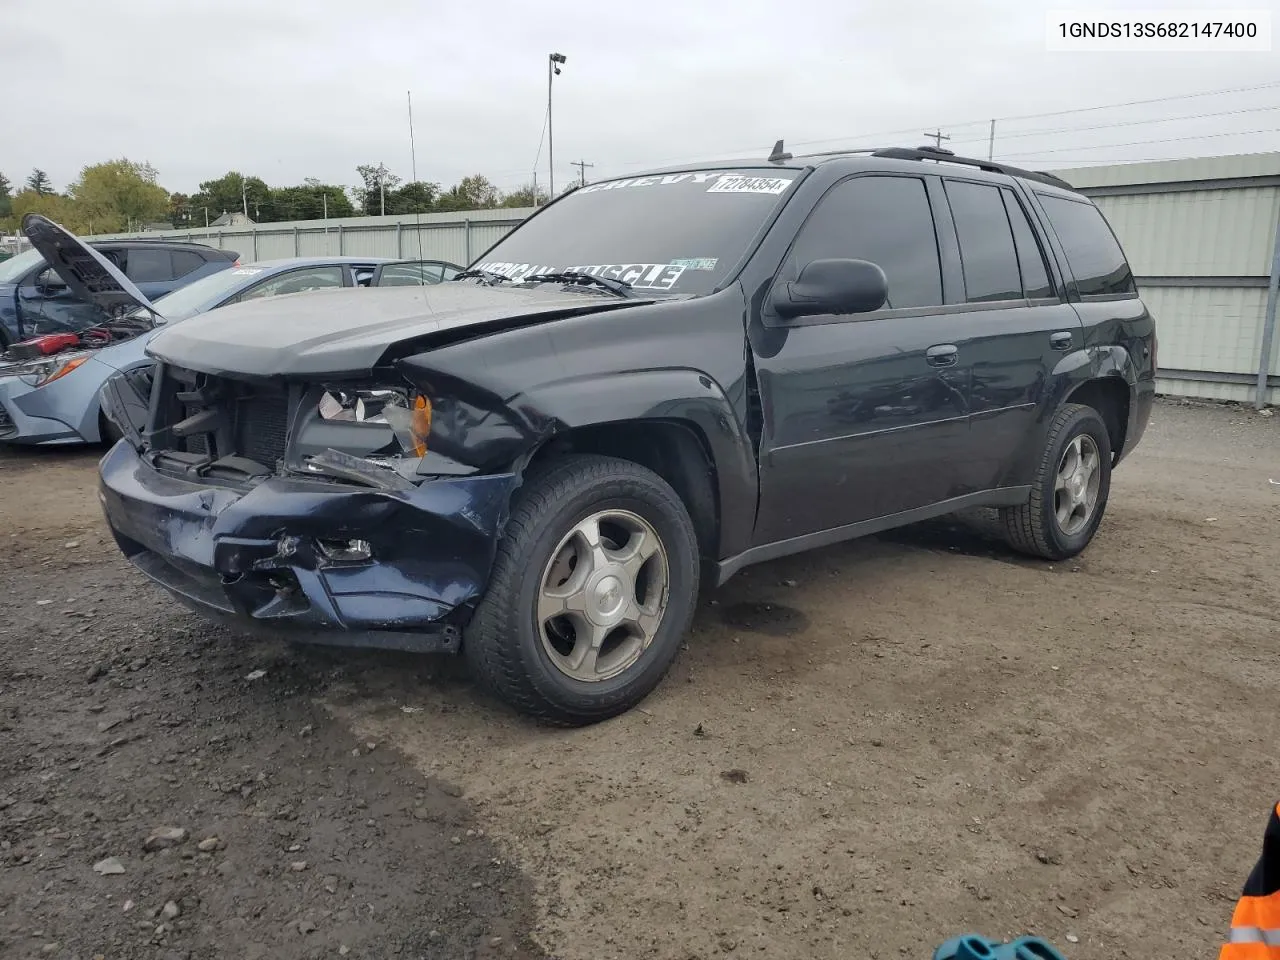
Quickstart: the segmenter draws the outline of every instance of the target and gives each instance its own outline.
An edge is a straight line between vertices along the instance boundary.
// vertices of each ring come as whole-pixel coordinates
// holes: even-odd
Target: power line
[[[1008,122],[1044,118],[1177,101],[1269,89],[1280,87],[1280,81],[1273,81],[1254,85],[1172,95],[1162,97],[1132,100],[1086,107],[994,118],[999,122]],[[789,141],[788,146],[815,146],[853,140],[864,144],[877,142],[883,138],[911,135],[918,128],[913,127],[817,139]],[[702,159],[688,156],[651,161],[634,161],[617,164],[620,168],[639,166],[653,166]],[[985,127],[990,123],[988,119],[942,124],[953,130],[971,127]],[[714,151],[718,154],[731,154],[748,155],[760,149],[758,144],[746,149]]]
[[[1180,116],[1115,122],[1088,126],[1045,129],[1002,134],[1001,141],[1038,136],[1051,136],[1131,126],[1137,126],[1203,119],[1280,110],[1280,104]],[[980,142],[975,138],[970,140],[962,140],[958,143]]]
[[[1263,129],[1225,132],[1170,138],[1162,138],[1113,144],[1100,144],[1033,151],[1017,154],[1002,154],[1005,159],[1011,158],[1041,156],[1047,154],[1074,152],[1082,150],[1094,150],[1115,149],[1132,146],[1182,142],[1235,136],[1254,135],[1280,132],[1280,127]]]
[[[544,121],[538,147],[532,169],[536,171],[540,159],[541,151],[546,136],[548,123],[550,116],[549,110],[544,113]]]

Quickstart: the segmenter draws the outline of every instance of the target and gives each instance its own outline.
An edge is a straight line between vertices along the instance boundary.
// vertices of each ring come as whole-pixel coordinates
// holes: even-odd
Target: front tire
[[[658,474],[628,461],[593,455],[568,457],[535,474],[516,494],[486,592],[464,634],[464,651],[477,680],[520,712],[561,725],[585,725],[619,715],[641,701],[656,687],[675,659],[696,607],[700,568],[696,533],[685,506],[672,488]]]
[[[107,447],[112,447],[123,437],[123,433],[116,425],[105,413],[100,411],[98,415],[100,438],[100,442]]]
[[[1112,456],[1109,433],[1098,412],[1091,407],[1069,403],[1060,409],[1051,421],[1044,450],[1037,466],[1029,502],[1001,510],[1007,542],[1019,552],[1044,559],[1061,560],[1077,555],[1089,545],[1102,520],[1109,496]]]

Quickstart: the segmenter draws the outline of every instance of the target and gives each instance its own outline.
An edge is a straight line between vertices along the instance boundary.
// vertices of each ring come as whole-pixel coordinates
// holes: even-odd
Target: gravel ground
[[[1280,681],[1280,420],[1230,407],[1160,404],[1140,451],[1116,473],[1110,511],[1096,543],[1077,561],[1053,566],[1017,559],[992,538],[985,514],[922,526],[753,568],[703,600],[687,652],[644,707],[609,723],[576,732],[538,728],[477,694],[457,660],[300,648],[243,640],[204,624],[133,575],[106,536],[93,490],[97,451],[0,452],[0,888],[0,957],[356,957],[771,958],[924,957],[957,932],[1046,935],[1073,960],[1214,954],[1280,785],[1276,691]]]

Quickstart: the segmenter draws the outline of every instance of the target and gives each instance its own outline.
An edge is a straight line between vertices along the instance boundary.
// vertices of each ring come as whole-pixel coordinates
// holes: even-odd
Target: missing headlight
[[[379,384],[357,385],[339,383],[321,385],[311,423],[320,430],[312,430],[304,426],[295,442],[302,460],[312,460],[323,451],[329,450],[356,457],[371,465],[395,470],[403,460],[420,458],[425,455],[431,426],[432,407],[427,397],[413,388],[385,387]],[[331,472],[336,465],[330,462],[323,466],[315,464],[303,468],[313,471]],[[340,467],[345,474],[356,467],[350,463]]]
[[[319,401],[319,413],[323,420],[372,423],[387,425],[385,411],[389,408],[409,409],[411,403],[408,391],[393,388],[383,389],[357,389],[335,388],[324,392]]]

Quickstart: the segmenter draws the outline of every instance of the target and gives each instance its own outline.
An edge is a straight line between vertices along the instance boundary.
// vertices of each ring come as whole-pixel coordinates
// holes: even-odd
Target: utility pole
[[[570,165],[578,167],[580,172],[580,185],[585,187],[585,168],[594,168],[594,164],[585,162],[584,159],[576,162],[571,162]]]
[[[380,215],[385,216],[385,179],[386,169],[381,160],[378,169],[379,181],[380,203]]]
[[[994,145],[996,125],[996,119],[991,119],[990,124],[988,158],[989,162],[993,160]]]
[[[538,198],[537,175],[536,168],[532,175],[532,206],[536,208],[538,205]]]
[[[242,192],[242,203],[244,216],[248,218],[247,207],[247,193],[246,180],[242,174],[241,178]]]
[[[923,135],[935,140],[936,147],[941,148],[941,142],[944,140],[949,140],[952,138],[948,135],[943,135],[939,130],[933,133],[925,132]]]
[[[549,55],[548,70],[548,93],[547,116],[549,163],[549,195],[553,200],[555,196],[554,183],[554,140],[552,116],[552,85],[553,77],[561,73],[560,65],[568,61],[564,54],[553,53]]]

